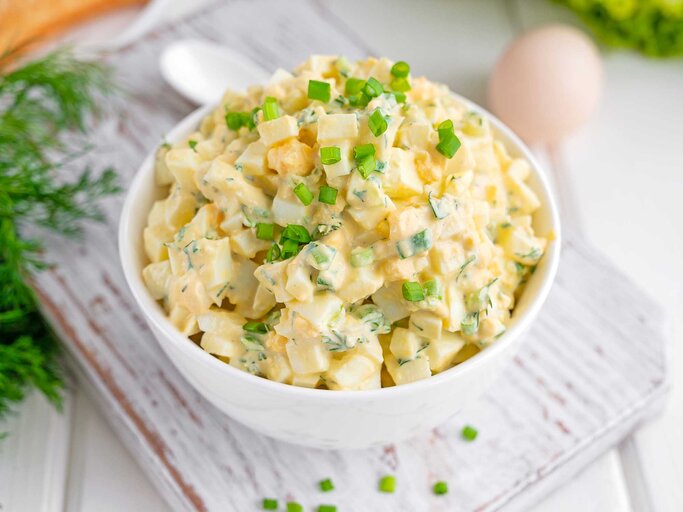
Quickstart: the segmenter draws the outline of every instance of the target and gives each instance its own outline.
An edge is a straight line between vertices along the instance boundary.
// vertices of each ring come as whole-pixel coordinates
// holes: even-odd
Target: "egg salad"
[[[204,119],[198,130],[173,145],[165,144],[158,150],[155,171],[158,185],[169,190],[166,198],[153,203],[144,232],[144,245],[149,261],[142,274],[151,295],[162,303],[172,323],[207,352],[238,369],[282,383],[335,390],[363,390],[405,384],[437,374],[473,356],[504,333],[520,289],[545,252],[548,239],[535,235],[531,216],[541,203],[526,182],[531,170],[527,161],[510,156],[485,119],[454,97],[446,86],[411,76],[408,63],[372,58],[353,63],[340,56],[312,56],[292,73],[279,69],[265,86],[253,86],[244,93],[227,91],[217,108]]]

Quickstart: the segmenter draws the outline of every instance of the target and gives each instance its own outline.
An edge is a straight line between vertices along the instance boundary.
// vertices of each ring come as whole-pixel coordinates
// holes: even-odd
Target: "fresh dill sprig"
[[[112,90],[111,70],[102,64],[78,60],[67,47],[11,70],[7,70],[7,58],[0,67],[0,419],[8,412],[12,403],[22,400],[27,389],[34,386],[58,406],[63,385],[57,361],[58,347],[55,335],[40,314],[36,297],[27,280],[32,273],[46,268],[47,264],[41,257],[42,245],[38,238],[26,238],[25,233],[28,227],[40,227],[71,237],[81,235],[81,220],[103,220],[103,213],[97,206],[98,199],[118,191],[115,173],[110,168],[96,176],[87,168],[75,179],[62,179],[70,174],[77,158],[88,150],[86,131],[89,116],[97,112],[102,101]],[[68,149],[76,146],[86,148],[78,151]]]

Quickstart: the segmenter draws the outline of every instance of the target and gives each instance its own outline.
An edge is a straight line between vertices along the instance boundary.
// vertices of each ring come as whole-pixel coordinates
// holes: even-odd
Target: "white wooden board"
[[[413,441],[376,450],[328,453],[285,445],[257,435],[221,415],[190,388],[161,353],[125,289],[116,254],[115,235],[121,197],[108,203],[109,224],[90,228],[84,246],[52,241],[48,255],[58,266],[37,280],[46,311],[62,334],[94,397],[174,508],[217,510],[255,510],[262,496],[292,497],[311,506],[323,502],[335,502],[343,510],[493,510],[505,505],[522,510],[618,440],[657,408],[666,390],[664,344],[667,338],[659,309],[591,249],[569,232],[558,280],[547,306],[519,356],[493,389],[482,400],[448,424]],[[117,116],[99,124],[94,140],[98,140],[97,162],[114,162],[127,183],[144,155],[190,107],[160,82],[155,62],[161,48],[176,37],[203,36],[226,43],[270,67],[291,67],[313,52],[345,53],[353,58],[368,53],[362,42],[328,16],[317,3],[301,2],[280,3],[273,0],[223,5],[169,30],[160,32],[110,58],[124,77],[130,96],[117,104]],[[375,490],[377,478],[386,472],[397,474],[400,484],[395,496],[380,495]],[[464,422],[475,424],[482,432],[476,443],[464,444],[456,435]],[[452,492],[446,497],[432,497],[429,484],[438,479],[449,480]],[[339,487],[333,495],[320,495],[314,482],[330,475]]]

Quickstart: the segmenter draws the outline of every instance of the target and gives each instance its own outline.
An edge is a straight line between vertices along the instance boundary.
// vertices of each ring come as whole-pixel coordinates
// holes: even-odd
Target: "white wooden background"
[[[678,341],[683,331],[680,312],[683,295],[683,274],[679,263],[683,255],[683,233],[678,225],[683,216],[683,158],[679,146],[683,113],[683,65],[679,62],[650,62],[629,54],[606,54],[607,92],[598,115],[582,133],[560,148],[559,165],[572,180],[586,236],[612,258],[629,275],[670,311]],[[21,503],[2,502],[4,510],[59,510],[62,502],[68,510],[165,510],[165,506],[75,385],[64,416],[57,416],[35,396],[1,429],[10,431],[11,438],[0,445],[0,482],[8,482],[31,470],[36,485]],[[483,84],[496,57],[515,32],[546,20],[569,17],[544,1],[493,2],[421,1],[419,5],[406,0],[389,2],[347,0],[343,2],[311,2],[312,8],[321,9],[364,36],[373,53],[404,57],[420,72],[445,82],[476,101],[483,101]],[[655,510],[680,510],[683,505],[683,491],[679,483],[683,474],[683,442],[679,433],[683,424],[682,377],[678,376],[667,414],[641,430],[617,452],[606,455],[542,505],[537,510],[646,510],[650,502]],[[70,451],[45,450],[55,462],[42,460],[36,446],[63,446],[70,439]],[[457,73],[442,64],[445,51],[458,61]],[[65,471],[46,471],[62,462]],[[542,159],[547,154],[539,148]]]

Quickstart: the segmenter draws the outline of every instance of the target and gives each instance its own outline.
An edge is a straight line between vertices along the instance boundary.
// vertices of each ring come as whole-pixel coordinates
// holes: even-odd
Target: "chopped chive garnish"
[[[448,493],[448,484],[444,481],[440,481],[436,483],[435,483],[433,488],[434,494],[439,495],[444,495]]]
[[[338,191],[337,189],[324,185],[320,187],[319,198],[319,202],[327,204],[334,205],[336,202]]]
[[[256,223],[256,237],[261,240],[273,240],[274,232],[274,224],[270,223]]]
[[[311,239],[310,235],[304,226],[296,224],[288,224],[284,229],[281,235],[281,241],[289,239],[301,243],[309,243]]]
[[[461,141],[459,139],[454,133],[450,132],[445,132],[442,137],[441,131],[439,134],[440,140],[436,147],[437,151],[449,159],[453,157],[461,145]]]
[[[249,332],[262,334],[266,334],[269,330],[267,325],[265,323],[256,321],[248,321],[243,326],[243,330]]]
[[[410,68],[409,64],[403,61],[397,61],[392,67],[390,71],[391,75],[395,77],[403,78],[408,76],[410,72]]]
[[[367,106],[371,98],[365,94],[365,93],[361,92],[356,94],[351,95],[348,97],[350,105],[354,107],[363,107]]]
[[[391,475],[388,475],[381,478],[379,484],[379,491],[386,493],[395,493],[396,481],[395,477]]]
[[[436,298],[440,300],[443,298],[443,294],[441,284],[437,279],[433,279],[424,283],[423,287],[425,293],[427,297],[432,297]]]
[[[479,311],[469,313],[465,316],[461,322],[461,330],[464,335],[471,336],[477,332],[479,328]]]
[[[194,151],[196,152],[197,141],[193,140],[189,140],[188,143],[189,147]]]
[[[449,133],[454,133],[454,126],[452,120],[448,119],[446,119],[438,125],[437,130],[440,138]]]
[[[404,92],[396,91],[392,91],[397,103],[402,104],[400,103],[405,103],[407,98],[405,93]]]
[[[411,90],[411,84],[407,78],[395,78],[390,83],[391,87],[394,91],[405,92]]]
[[[475,428],[469,425],[466,425],[462,430],[461,434],[464,439],[468,441],[472,441],[476,439],[478,432]]]
[[[286,512],[303,512],[303,507],[300,503],[294,502],[287,502],[286,507]]]
[[[357,78],[352,77],[347,79],[345,86],[345,93],[347,96],[361,92],[365,85],[365,80]]]
[[[402,293],[404,298],[409,301],[414,302],[424,300],[425,296],[424,291],[420,283],[416,282],[411,282],[407,281],[402,284]]]
[[[378,97],[383,93],[384,89],[382,85],[378,80],[371,76],[366,82],[363,88],[364,94],[370,98]]]
[[[378,137],[386,131],[388,126],[388,116],[383,116],[381,109],[377,108],[373,112],[368,119],[368,126],[371,132],[377,137]]]
[[[351,265],[354,267],[360,267],[370,265],[374,262],[374,251],[370,246],[369,248],[356,248],[352,250],[351,257]]]
[[[295,194],[303,204],[307,206],[310,205],[313,199],[313,194],[304,183],[299,183],[293,190]]]
[[[268,498],[264,498],[263,501],[263,510],[277,510],[278,506],[278,501],[275,499]]]
[[[326,103],[330,101],[331,93],[331,87],[329,83],[321,81],[313,80],[309,80],[308,85],[308,99],[318,100]]]
[[[280,259],[281,254],[281,250],[278,244],[274,243],[268,251],[266,255],[266,261],[268,262],[272,262],[277,260]]]
[[[266,97],[262,107],[264,120],[269,121],[280,117],[280,112],[278,104],[276,98],[268,96],[270,97]]]
[[[354,159],[358,160],[362,160],[364,158],[368,156],[375,156],[375,148],[373,144],[362,144],[364,145],[355,146],[353,150],[354,152]]]
[[[321,481],[320,480],[319,484],[321,491],[326,492],[328,492],[334,490],[334,485],[331,479],[326,479]]]
[[[341,151],[339,147],[335,146],[331,146],[327,147],[320,147],[320,155],[322,164],[327,165],[331,165],[341,161]]]
[[[242,127],[244,122],[243,119],[243,113],[239,112],[228,112],[225,117],[226,123],[229,129],[233,131],[238,131]]]
[[[297,255],[300,250],[299,244],[297,241],[290,239],[286,239],[282,245],[282,259],[285,260]]]
[[[337,511],[337,507],[333,505],[319,505],[317,511],[318,512],[335,512]]]
[[[370,176],[370,174],[376,170],[376,165],[377,165],[376,161],[373,156],[368,156],[357,162],[357,170],[365,180]]]

